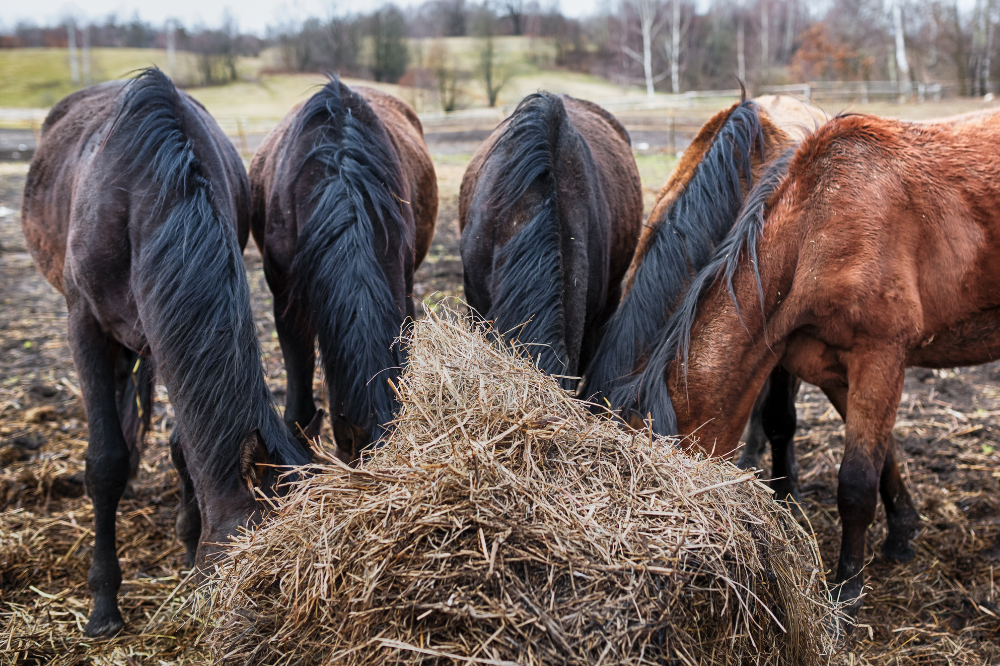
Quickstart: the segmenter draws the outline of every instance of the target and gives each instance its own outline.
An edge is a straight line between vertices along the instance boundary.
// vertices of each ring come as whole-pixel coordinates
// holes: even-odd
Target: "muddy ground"
[[[189,586],[182,571],[182,550],[172,537],[178,494],[165,444],[174,418],[161,386],[148,448],[132,496],[121,502],[118,541],[124,576],[122,605],[128,626],[122,635],[111,641],[85,641],[80,633],[90,607],[85,580],[92,546],[91,509],[81,484],[87,425],[66,340],[64,300],[39,276],[24,248],[18,212],[26,167],[0,164],[0,500],[0,663],[198,663],[204,655],[197,642],[199,626],[185,620],[191,609],[183,604]],[[859,628],[845,644],[838,659],[851,664],[1000,664],[1000,560],[989,557],[1000,531],[1000,363],[969,369],[909,372],[896,426],[903,472],[923,521],[915,561],[902,566],[886,562],[877,549],[885,534],[883,510],[870,532],[869,589]],[[820,392],[805,386],[797,402],[800,427],[797,439],[806,520],[816,532],[827,568],[834,568],[840,543],[835,484],[843,446],[843,424]],[[461,295],[461,263],[458,255],[457,184],[467,156],[436,154],[443,197],[437,235],[429,257],[417,274],[415,291],[420,295]],[[259,255],[251,244],[245,257],[271,388],[283,399],[284,373]]]

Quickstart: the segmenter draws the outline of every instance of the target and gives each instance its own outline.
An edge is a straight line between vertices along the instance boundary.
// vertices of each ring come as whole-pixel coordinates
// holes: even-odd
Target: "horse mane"
[[[670,314],[685,292],[694,274],[708,262],[715,248],[732,228],[743,201],[744,188],[752,187],[752,154],[754,150],[764,151],[763,131],[758,107],[752,102],[744,100],[732,108],[722,124],[716,130],[711,142],[679,196],[671,203],[659,220],[651,220],[649,235],[622,301],[607,324],[593,362],[588,370],[584,395],[614,395],[635,380],[656,341],[667,325]]]
[[[291,131],[293,142],[313,142],[298,167],[299,173],[311,162],[319,166],[323,174],[313,186],[313,211],[299,235],[293,269],[292,297],[303,303],[313,319],[327,378],[334,380],[344,400],[344,416],[353,423],[367,428],[374,414],[376,425],[373,441],[380,436],[380,428],[392,421],[397,399],[386,380],[397,378],[402,359],[396,342],[406,312],[400,312],[375,247],[376,225],[382,225],[388,238],[395,234],[401,241],[400,253],[413,252],[414,238],[403,217],[401,195],[404,191],[402,168],[394,147],[380,120],[362,97],[353,94],[332,75],[326,84],[303,105]]]
[[[668,390],[666,373],[668,364],[679,357],[686,372],[692,327],[695,322],[699,300],[721,279],[726,283],[739,317],[740,312],[732,280],[742,261],[748,262],[756,278],[760,303],[763,312],[764,295],[759,272],[757,248],[764,224],[766,207],[784,180],[795,149],[789,149],[768,164],[763,175],[748,195],[730,232],[716,248],[711,258],[694,277],[689,288],[661,334],[655,348],[637,382],[621,388],[615,394],[616,403],[652,416],[655,431],[662,434],[673,434],[677,431],[676,418]]]
[[[148,182],[148,190],[134,193],[151,203],[152,213],[144,222],[156,225],[143,238],[133,265],[132,284],[142,325],[158,371],[168,388],[185,442],[199,452],[209,473],[222,484],[234,486],[238,483],[238,448],[244,437],[257,427],[274,464],[284,465],[307,464],[308,453],[296,443],[281,419],[265,381],[260,348],[251,309],[250,292],[234,223],[215,203],[213,191],[182,121],[183,99],[167,76],[155,68],[148,68],[127,84],[120,95],[121,106],[105,141],[105,151],[112,151],[130,183]]]
[[[494,257],[491,307],[485,318],[492,320],[494,332],[523,347],[531,347],[528,353],[543,371],[553,374],[564,374],[568,368],[569,356],[565,345],[561,238],[555,175],[555,153],[560,131],[569,126],[564,105],[558,95],[540,91],[524,98],[507,121],[503,131],[486,156],[484,165],[496,156],[504,160],[493,183],[493,198],[489,203],[500,217],[508,215],[534,185],[538,187],[540,203],[536,205],[530,220],[524,223]]]

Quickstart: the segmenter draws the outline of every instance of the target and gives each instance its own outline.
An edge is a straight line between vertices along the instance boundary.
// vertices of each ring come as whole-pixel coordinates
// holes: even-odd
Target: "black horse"
[[[492,322],[493,330],[521,343],[543,371],[562,377],[563,388],[575,389],[576,377],[595,351],[602,327],[619,300],[621,283],[638,240],[642,217],[642,198],[638,173],[627,132],[611,114],[594,104],[567,96],[539,93],[524,98],[510,118],[491,135],[469,165],[460,190],[460,219],[466,300],[481,315]]]
[[[351,463],[369,443],[380,438],[398,403],[388,382],[397,378],[403,358],[395,342],[408,316],[413,317],[412,297],[413,273],[428,250],[434,231],[438,203],[435,173],[416,114],[400,100],[370,88],[350,88],[334,78],[294,111],[267,137],[251,162],[252,232],[264,259],[264,272],[274,296],[275,321],[288,375],[285,421],[292,428],[309,425],[318,429],[323,413],[315,407],[312,385],[317,337],[325,372],[338,457]]]
[[[171,454],[182,479],[182,500],[177,530],[187,549],[188,562],[201,564],[239,528],[263,513],[256,490],[275,492],[276,466],[304,464],[312,458],[307,447],[293,437],[280,418],[265,380],[241,252],[248,236],[249,185],[236,150],[201,105],[177,90],[161,71],[149,68],[129,82],[110,82],[86,88],[63,99],[48,115],[27,179],[23,208],[23,228],[29,249],[42,274],[67,297],[69,341],[81,385],[89,426],[85,481],[94,506],[95,546],[88,582],[95,601],[85,632],[88,637],[114,633],[125,625],[116,600],[122,575],[116,552],[115,513],[129,476],[130,462],[149,422],[154,372],[163,379],[178,419],[171,437]]]

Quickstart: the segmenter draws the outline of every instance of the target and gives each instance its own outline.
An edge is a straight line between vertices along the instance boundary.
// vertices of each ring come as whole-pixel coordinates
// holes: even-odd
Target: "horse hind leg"
[[[114,366],[120,347],[106,336],[88,308],[79,302],[70,306],[68,319],[69,341],[78,375],[88,420],[89,432],[85,471],[86,485],[94,509],[94,553],[88,576],[88,583],[93,596],[93,608],[83,633],[91,637],[114,634],[124,627],[124,622],[117,603],[117,596],[121,583],[121,569],[116,550],[116,511],[129,477],[129,448],[123,435],[117,407]]]
[[[284,421],[294,435],[299,435],[299,427],[305,428],[312,420],[317,411],[313,395],[313,380],[315,369],[315,332],[306,314],[286,297],[280,297],[276,295],[274,301],[275,324],[285,364],[287,379]]]
[[[123,497],[127,499],[134,499],[136,495],[134,488],[141,456],[145,449],[145,437],[150,428],[153,402],[154,376],[151,359],[141,359],[138,353],[123,347],[118,353],[115,364],[116,401],[123,434],[129,450],[129,477]]]
[[[834,598],[848,603],[847,612],[855,617],[860,609],[863,584],[862,570],[865,562],[867,529],[874,519],[878,498],[879,483],[893,440],[892,430],[899,401],[902,391],[905,356],[897,350],[883,348],[852,353],[847,363],[848,379],[845,449],[838,479],[838,507],[842,524],[842,539],[840,556],[835,581]]]
[[[186,465],[178,431],[176,427],[171,434],[169,442],[171,457],[179,476],[180,494],[180,499],[175,528],[178,539],[185,547],[185,568],[190,569],[195,565],[197,550],[201,533],[201,516],[192,479]]]
[[[881,548],[883,555],[890,560],[901,563],[908,562],[914,558],[915,552],[910,543],[911,539],[915,538],[919,530],[919,515],[913,505],[912,500],[900,474],[896,456],[897,446],[895,438],[891,438],[882,471],[880,482],[880,492],[886,511],[888,531],[887,537]]]

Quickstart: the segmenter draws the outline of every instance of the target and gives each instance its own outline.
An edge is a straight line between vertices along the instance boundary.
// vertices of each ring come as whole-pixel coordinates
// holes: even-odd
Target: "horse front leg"
[[[121,583],[121,570],[116,550],[116,511],[129,479],[130,451],[123,435],[116,402],[115,371],[116,356],[121,352],[121,346],[108,338],[87,306],[81,302],[70,305],[68,320],[69,342],[77,371],[88,421],[89,439],[85,459],[86,486],[92,501],[94,513],[94,553],[87,581],[93,596],[93,608],[83,633],[90,637],[114,634],[125,626],[117,601],[117,596]]]
[[[846,364],[848,379],[845,438],[845,449],[838,479],[838,509],[842,524],[842,544],[835,582],[834,598],[848,603],[847,613],[855,618],[860,609],[866,549],[866,531],[874,519],[877,504],[880,478],[894,441],[892,431],[903,385],[905,358],[897,349],[882,349],[851,352]]]
[[[275,323],[286,369],[286,400],[284,418],[286,424],[294,435],[299,435],[299,427],[304,429],[311,422],[317,411],[313,396],[313,379],[315,367],[315,332],[306,313],[301,311],[293,301],[289,306],[289,298],[276,296],[274,300]]]
[[[772,454],[772,480],[769,485],[775,492],[775,500],[791,501],[792,506],[801,506],[801,498],[798,481],[799,467],[795,457],[794,440],[797,424],[795,401],[801,381],[779,365],[773,370],[769,384],[769,390],[763,403],[761,413],[761,426],[771,444]]]
[[[185,567],[189,569],[195,565],[197,550],[201,534],[202,524],[200,511],[192,479],[185,461],[181,444],[179,431],[176,426],[171,434],[169,442],[171,458],[179,476],[180,496],[178,512],[175,527],[177,537],[185,547]]]

